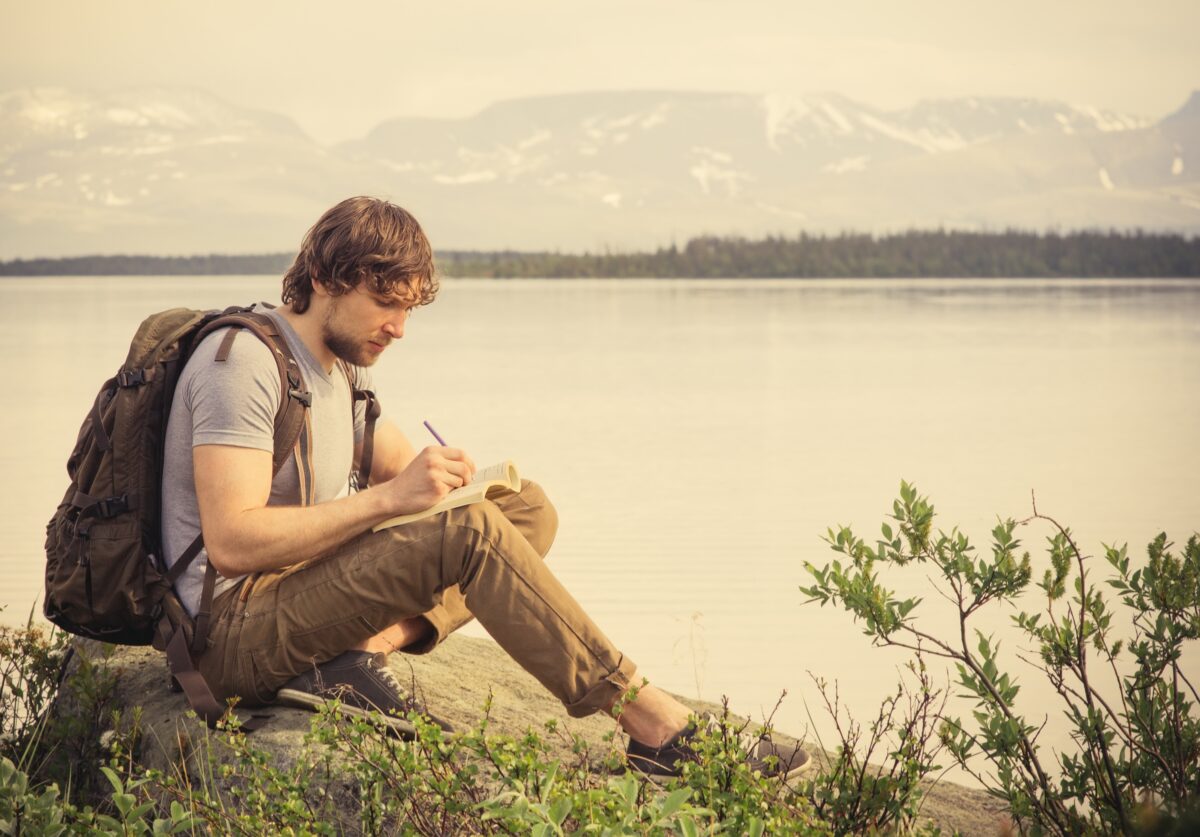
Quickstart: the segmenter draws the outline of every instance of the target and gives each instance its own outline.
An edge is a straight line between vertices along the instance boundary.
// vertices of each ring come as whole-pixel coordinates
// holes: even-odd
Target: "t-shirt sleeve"
[[[225,333],[224,329],[205,338],[188,362],[184,396],[188,401],[192,416],[193,445],[228,445],[274,452],[274,419],[280,405],[281,389],[278,368],[270,349],[251,333],[240,334],[234,341],[227,359],[221,363],[213,360]]]

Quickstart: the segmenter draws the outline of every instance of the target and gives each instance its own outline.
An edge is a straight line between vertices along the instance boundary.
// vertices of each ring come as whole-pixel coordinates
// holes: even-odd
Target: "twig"
[[[1087,671],[1086,628],[1086,615],[1088,599],[1087,575],[1084,556],[1068,531],[1052,517],[1038,513],[1035,504],[1034,509],[1035,516],[1050,522],[1059,532],[1067,542],[1075,557],[1079,575],[1079,589],[1078,593],[1079,607],[1077,643],[1077,660],[1078,670],[1076,674],[1083,688],[1089,715],[1095,711],[1094,690],[1090,683]],[[1131,827],[1129,818],[1119,786],[1109,747],[1102,730],[1097,730],[1096,735],[1098,748],[1104,770],[1112,790],[1110,800],[1114,805],[1122,824],[1123,830],[1128,831]],[[1097,624],[1096,631],[1102,631],[1103,627]]]

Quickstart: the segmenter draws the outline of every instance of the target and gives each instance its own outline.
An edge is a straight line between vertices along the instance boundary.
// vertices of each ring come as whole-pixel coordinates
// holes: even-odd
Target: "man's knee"
[[[534,549],[545,559],[554,540],[558,526],[558,515],[555,508],[539,484],[525,479],[518,495],[527,510],[528,523],[519,524],[518,527]]]

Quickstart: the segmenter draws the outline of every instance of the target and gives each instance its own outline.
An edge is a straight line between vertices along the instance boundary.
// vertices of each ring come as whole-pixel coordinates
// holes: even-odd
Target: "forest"
[[[501,251],[441,251],[436,254],[441,273],[449,277],[523,278],[853,278],[890,277],[1015,278],[1200,277],[1200,237],[1148,232],[1091,231],[1038,233],[1025,231],[979,232],[936,230],[879,235],[861,234],[774,236],[761,239],[707,235],[649,252],[580,253]],[[0,261],[0,276],[129,275],[267,275],[283,273],[291,263],[292,253],[171,256],[107,255]]]

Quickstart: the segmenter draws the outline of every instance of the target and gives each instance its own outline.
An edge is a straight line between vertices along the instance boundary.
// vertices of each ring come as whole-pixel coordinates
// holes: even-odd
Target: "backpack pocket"
[[[68,504],[62,504],[48,525],[46,547],[47,557],[44,611],[47,618],[70,632],[103,641],[124,644],[149,644],[153,637],[162,599],[169,587],[166,579],[147,558],[136,518],[93,521],[90,526],[80,526],[74,509]]]

